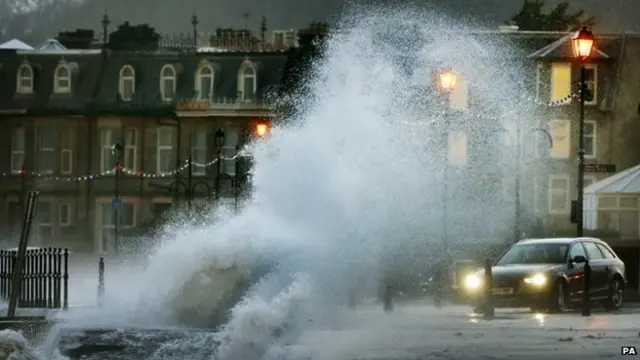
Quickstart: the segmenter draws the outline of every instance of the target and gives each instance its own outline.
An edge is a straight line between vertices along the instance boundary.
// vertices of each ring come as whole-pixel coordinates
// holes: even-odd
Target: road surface
[[[339,327],[331,330],[311,331],[304,334],[298,345],[289,350],[289,358],[297,360],[306,358],[315,360],[414,359],[507,359],[514,358],[547,360],[564,358],[587,359],[621,359],[621,346],[634,345],[640,349],[640,308],[629,308],[613,314],[595,310],[591,317],[582,317],[579,312],[556,315],[534,314],[528,311],[498,310],[494,319],[489,321],[471,313],[467,307],[448,307],[437,309],[425,304],[413,303],[397,306],[392,314],[384,314],[380,306],[367,306],[354,310]]]

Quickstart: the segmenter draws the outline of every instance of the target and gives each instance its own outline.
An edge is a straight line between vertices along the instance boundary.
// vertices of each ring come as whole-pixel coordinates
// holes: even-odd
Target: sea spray
[[[19,332],[8,330],[0,330],[0,360],[42,360],[35,350],[30,347],[26,338]]]
[[[216,357],[221,360],[241,359],[246,360],[274,360],[286,352],[285,347],[299,335],[298,323],[306,321],[301,310],[302,303],[312,297],[312,283],[308,275],[297,274],[288,288],[270,300],[266,300],[258,294],[250,295],[231,310],[231,321],[223,327],[220,333],[222,342],[218,349]]]

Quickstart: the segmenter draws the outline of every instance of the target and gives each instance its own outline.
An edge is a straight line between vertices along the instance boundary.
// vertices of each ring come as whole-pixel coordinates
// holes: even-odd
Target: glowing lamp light
[[[452,71],[448,70],[446,71],[442,71],[439,75],[439,82],[441,90],[445,92],[452,92],[455,88],[457,81],[457,75]]]
[[[255,126],[255,135],[261,138],[264,137],[269,133],[270,127],[268,123],[264,121],[259,121]]]
[[[583,26],[579,31],[577,31],[572,39],[572,46],[575,57],[581,60],[584,60],[590,57],[593,49],[594,41],[594,34],[587,26]]]
[[[535,275],[525,278],[524,281],[526,284],[538,287],[544,286],[547,282],[547,278],[542,274],[535,274]]]
[[[478,275],[474,274],[469,274],[464,280],[464,288],[469,291],[472,291],[477,289],[481,286],[482,282],[481,278]]]

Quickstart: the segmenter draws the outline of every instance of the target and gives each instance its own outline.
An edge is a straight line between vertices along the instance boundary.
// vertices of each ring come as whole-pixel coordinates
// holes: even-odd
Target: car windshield
[[[185,359],[196,360],[209,360],[214,358],[218,342],[215,334],[203,331],[185,330],[138,330],[134,329],[120,330],[72,330],[61,335],[58,350],[63,356],[71,360],[81,359],[86,360],[181,360]]]
[[[510,248],[500,259],[497,263],[497,265],[527,264],[558,264],[566,262],[569,245],[567,244],[549,243],[530,243],[526,244],[517,244]]]

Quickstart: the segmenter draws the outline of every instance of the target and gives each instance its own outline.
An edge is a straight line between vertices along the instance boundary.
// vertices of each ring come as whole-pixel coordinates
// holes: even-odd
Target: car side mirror
[[[587,261],[587,259],[582,255],[576,255],[572,260],[572,262],[577,264],[586,263]]]

